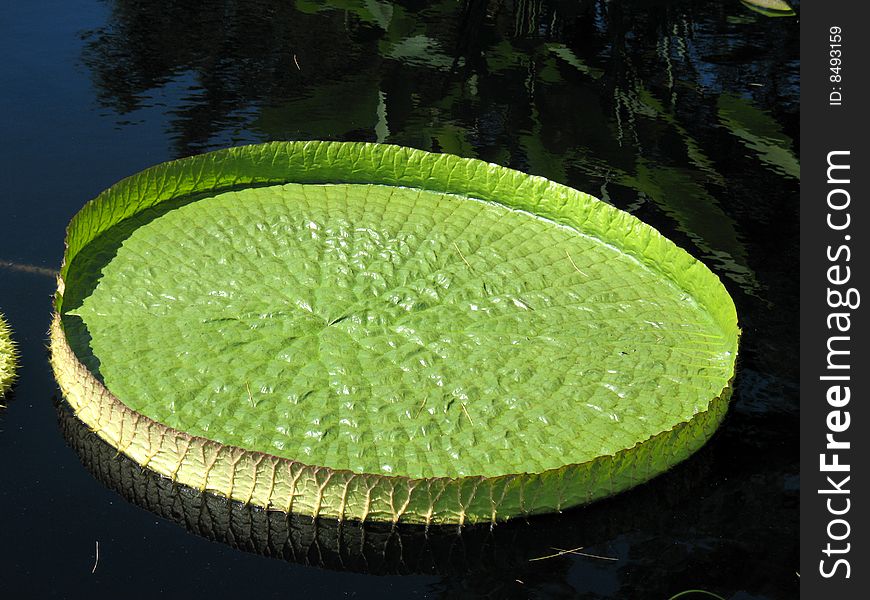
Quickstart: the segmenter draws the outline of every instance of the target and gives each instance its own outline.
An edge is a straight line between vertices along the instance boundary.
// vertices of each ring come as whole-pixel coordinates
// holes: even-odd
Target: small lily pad
[[[11,332],[2,314],[0,314],[0,397],[4,396],[11,386],[14,379],[17,366],[17,350],[11,338]]]
[[[784,0],[740,0],[744,6],[753,11],[768,17],[784,17],[795,16],[796,14],[792,7]]]

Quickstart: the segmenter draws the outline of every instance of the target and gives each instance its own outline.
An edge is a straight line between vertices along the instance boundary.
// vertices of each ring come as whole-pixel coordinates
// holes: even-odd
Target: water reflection
[[[504,523],[496,526],[446,527],[391,526],[369,523],[343,522],[268,511],[188,488],[139,466],[92,433],[73,413],[66,401],[55,401],[60,430],[91,474],[130,502],[178,524],[190,532],[237,549],[308,566],[373,574],[431,574],[443,577],[436,590],[448,597],[462,591],[493,597],[530,594],[572,595],[581,589],[624,598],[663,598],[678,580],[695,581],[724,592],[737,589],[797,588],[782,568],[772,569],[763,577],[748,578],[743,561],[760,559],[775,564],[782,557],[751,545],[753,529],[775,526],[776,522],[737,523],[733,537],[722,538],[714,534],[717,524],[734,519],[734,511],[746,508],[733,504],[734,496],[722,490],[699,490],[699,482],[709,480],[718,460],[715,452],[704,448],[694,459],[650,483],[613,499],[562,514]],[[755,508],[771,498],[745,498]]]
[[[723,206],[721,198],[730,195],[732,173],[749,168],[759,175],[771,170],[789,179],[799,176],[793,142],[769,113],[785,116],[794,128],[797,97],[796,22],[756,15],[737,3],[679,2],[666,3],[582,1],[574,2],[449,0],[423,4],[368,1],[218,2],[114,0],[109,25],[86,34],[85,64],[91,69],[100,102],[117,113],[120,124],[134,122],[151,107],[164,110],[177,157],[236,143],[282,139],[326,139],[386,141],[493,161],[574,185],[630,210],[645,212],[644,204],[653,203],[654,218],[671,219],[686,237],[684,242],[749,294],[763,294],[733,212],[741,206]]]

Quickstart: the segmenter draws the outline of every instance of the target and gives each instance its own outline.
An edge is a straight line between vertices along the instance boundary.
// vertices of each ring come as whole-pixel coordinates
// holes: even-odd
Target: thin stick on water
[[[96,546],[94,547],[96,548],[95,561],[92,570],[92,574],[94,574],[97,568],[99,560],[99,540],[95,541]]]
[[[300,72],[301,70],[301,68],[298,61],[296,54],[294,54],[293,57],[294,62],[296,67]]]
[[[618,561],[618,558],[601,556],[582,552],[583,547],[579,547],[574,549],[568,550],[553,547],[552,549],[557,551],[556,554],[530,559],[530,562],[554,558],[569,554],[605,560]]]
[[[0,259],[0,268],[46,276],[52,278],[56,278],[58,273],[55,270],[35,265],[14,262]]]
[[[610,557],[604,556],[581,552],[579,552],[580,548],[572,550],[565,550],[558,548],[552,548],[558,551],[587,557],[591,558],[595,558],[603,560],[618,561],[619,559],[615,557]]]

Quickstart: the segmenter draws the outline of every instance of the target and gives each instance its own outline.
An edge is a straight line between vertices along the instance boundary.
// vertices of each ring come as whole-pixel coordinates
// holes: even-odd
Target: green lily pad
[[[784,0],[740,0],[743,5],[753,11],[768,17],[784,17],[795,16],[796,14],[792,7]]]
[[[270,508],[327,517],[432,523],[489,521],[556,510],[594,500],[640,483],[687,457],[711,436],[726,411],[739,334],[733,302],[717,278],[705,267],[640,221],[587,195],[549,181],[479,161],[377,144],[302,142],[236,148],[157,166],[114,186],[86,206],[71,222],[52,336],[53,363],[59,383],[80,418],[132,459],[183,483]]]
[[[11,332],[2,314],[0,314],[0,397],[4,396],[11,386],[14,379],[17,365],[17,353],[16,348],[11,338]]]

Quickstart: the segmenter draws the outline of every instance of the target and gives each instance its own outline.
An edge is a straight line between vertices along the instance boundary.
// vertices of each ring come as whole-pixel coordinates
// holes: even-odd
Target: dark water
[[[706,1],[423,2],[329,1],[48,0],[4,3],[0,24],[0,203],[0,309],[10,321],[22,350],[21,378],[0,414],[0,590],[4,598],[55,597],[398,597],[668,598],[693,588],[736,599],[795,598],[798,592],[798,391],[797,386],[798,20],[758,16],[736,0]],[[379,140],[488,160],[551,178],[594,194],[650,223],[715,269],[735,299],[744,333],[733,405],[721,431],[688,462],[634,492],[560,515],[464,532],[374,529],[282,519],[173,486],[129,464],[81,430],[59,404],[45,349],[54,282],[50,271],[59,266],[65,224],[84,202],[117,180],[154,163],[228,145],[279,139]],[[580,547],[587,554],[533,559]]]

